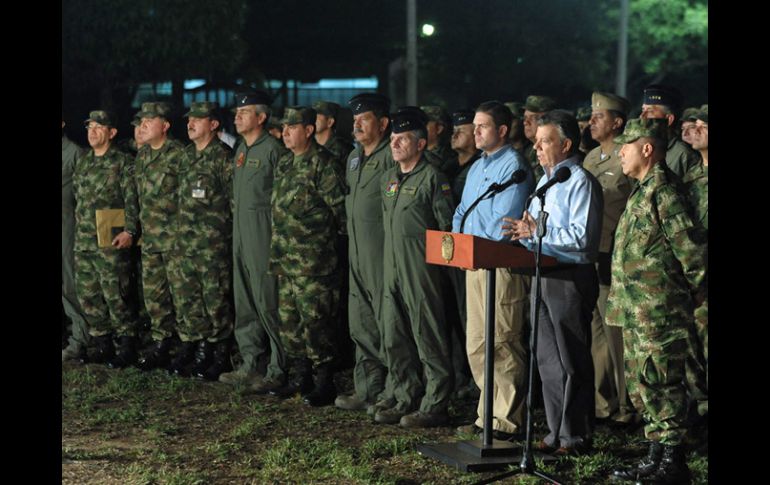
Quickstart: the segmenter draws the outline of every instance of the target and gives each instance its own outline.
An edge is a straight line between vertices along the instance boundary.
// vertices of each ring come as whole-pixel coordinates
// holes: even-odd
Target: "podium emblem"
[[[442,258],[448,263],[453,259],[454,251],[454,240],[451,234],[446,234],[442,236],[442,241],[441,248]]]

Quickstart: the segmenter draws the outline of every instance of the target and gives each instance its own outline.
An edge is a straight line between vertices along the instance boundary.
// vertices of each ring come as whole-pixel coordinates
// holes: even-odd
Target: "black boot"
[[[291,397],[298,393],[304,396],[310,393],[314,387],[312,375],[312,365],[309,359],[304,359],[297,360],[290,373],[291,377],[286,385],[269,391],[269,394],[283,399]]]
[[[115,357],[115,350],[111,334],[91,338],[95,346],[94,352],[90,359],[91,362],[98,363],[107,363]]]
[[[190,342],[181,342],[177,347],[175,357],[172,359],[168,369],[169,373],[182,377],[189,377],[190,375],[189,367],[195,357],[196,348],[200,341],[192,341]]]
[[[663,453],[663,445],[656,441],[651,441],[647,456],[641,459],[637,466],[633,468],[620,470],[615,470],[609,478],[614,481],[635,481],[651,475],[657,470]]]
[[[203,338],[198,344],[195,351],[195,355],[193,367],[190,374],[199,378],[211,364],[213,360],[213,345]]]
[[[141,370],[148,371],[158,368],[168,368],[170,361],[170,357],[169,352],[173,344],[173,337],[167,337],[155,343],[150,352],[140,359],[138,365]]]
[[[136,337],[132,336],[120,336],[118,342],[117,353],[115,357],[107,362],[108,367],[123,369],[135,365],[137,361],[136,341]]]
[[[230,358],[230,340],[229,338],[213,344],[213,356],[211,364],[208,368],[199,372],[195,370],[194,374],[198,377],[211,381],[217,381],[222,373],[232,371],[232,366]]]
[[[691,476],[690,471],[687,465],[683,446],[679,445],[673,446],[664,444],[662,457],[656,471],[648,477],[644,479],[644,483],[671,485],[686,485],[691,483]]]
[[[315,407],[325,406],[334,403],[337,395],[337,391],[333,379],[333,371],[330,363],[320,365],[316,368],[315,387],[311,392],[305,396],[304,401],[305,403]]]

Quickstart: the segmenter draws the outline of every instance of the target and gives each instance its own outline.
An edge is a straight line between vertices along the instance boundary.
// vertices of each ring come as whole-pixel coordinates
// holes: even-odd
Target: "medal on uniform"
[[[387,197],[394,197],[398,191],[398,181],[391,181],[387,186],[384,195]]]
[[[349,168],[352,171],[357,169],[360,161],[359,157],[355,157],[350,161]]]
[[[204,199],[206,196],[206,189],[201,187],[201,181],[199,180],[198,179],[197,186],[192,188],[192,197],[198,199]]]
[[[245,152],[241,152],[238,157],[236,162],[236,166],[239,168],[243,166],[245,159]]]

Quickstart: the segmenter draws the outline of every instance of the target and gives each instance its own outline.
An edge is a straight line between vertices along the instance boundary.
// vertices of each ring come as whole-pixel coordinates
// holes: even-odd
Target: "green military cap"
[[[628,116],[631,106],[630,102],[626,98],[607,92],[593,92],[591,100],[591,110],[611,110],[621,112],[624,116]]]
[[[314,125],[316,118],[316,111],[311,108],[303,106],[294,106],[285,108],[283,117],[280,121],[281,124],[293,125],[293,124]]]
[[[318,114],[322,114],[329,117],[336,117],[339,109],[340,109],[340,105],[336,103],[327,101],[320,100],[313,103],[312,107]]]
[[[426,117],[413,110],[406,110],[404,111],[400,111],[391,115],[392,125],[392,131],[397,134],[403,132],[416,130],[420,129],[425,130],[426,124]]]
[[[94,122],[104,126],[115,127],[115,119],[113,115],[109,112],[104,110],[93,110],[95,111],[90,111],[88,119],[87,118],[84,122],[87,126],[90,122]]]
[[[166,119],[170,118],[171,111],[171,107],[169,103],[165,102],[146,102],[142,104],[141,109],[138,115],[141,118],[151,118],[160,117]]]
[[[475,112],[470,110],[462,110],[453,113],[452,116],[453,125],[458,126],[468,124],[472,124],[475,116]]]
[[[202,118],[209,117],[215,114],[219,107],[218,102],[204,101],[202,102],[195,102],[191,103],[190,110],[184,114],[184,117],[191,117]]]
[[[268,130],[274,128],[281,129],[281,120],[275,117],[269,117],[265,125]]]
[[[700,120],[704,122],[704,123],[708,123],[708,104],[704,104],[699,108],[694,107],[688,108],[683,112],[682,119],[686,121],[695,121]]]
[[[355,115],[369,111],[373,111],[377,110],[382,112],[387,113],[390,105],[390,99],[382,94],[376,93],[361,93],[349,99],[348,103],[353,114]]]
[[[522,119],[524,115],[524,103],[518,102],[509,101],[504,103],[510,110],[514,119]]]
[[[526,98],[524,109],[529,111],[538,113],[550,111],[556,108],[556,100],[551,97],[539,95],[531,95]]]
[[[136,127],[141,125],[141,118],[139,115],[139,113],[135,114],[130,124]]]
[[[592,112],[592,107],[586,106],[581,106],[576,111],[575,117],[577,121],[586,121],[590,120]]]
[[[445,109],[439,106],[433,105],[428,105],[424,106],[420,106],[420,108],[427,116],[429,121],[434,121],[446,124],[448,124],[449,117]]]
[[[628,121],[622,134],[614,138],[614,142],[620,144],[625,144],[632,143],[640,138],[645,137],[657,138],[662,141],[666,142],[668,138],[668,127],[666,119],[644,119],[636,118]]]

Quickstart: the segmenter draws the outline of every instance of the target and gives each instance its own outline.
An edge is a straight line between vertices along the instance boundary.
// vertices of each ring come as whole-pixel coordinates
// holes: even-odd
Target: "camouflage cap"
[[[514,119],[523,119],[525,109],[524,107],[524,103],[518,102],[509,101],[504,103],[505,106],[509,108]]]
[[[369,111],[377,110],[387,114],[390,104],[390,99],[382,94],[376,93],[361,93],[349,99],[348,103],[353,114],[355,115]]]
[[[209,117],[215,114],[219,107],[218,102],[204,101],[202,102],[195,102],[191,103],[190,110],[182,116],[187,117],[191,117],[202,118]]]
[[[620,144],[625,144],[632,143],[640,138],[645,137],[657,138],[667,143],[668,135],[668,127],[666,119],[644,119],[636,118],[628,121],[622,134],[614,138],[614,142]]]
[[[281,130],[281,126],[280,119],[273,117],[269,117],[265,125],[265,127],[269,130],[274,128],[280,130]]]
[[[141,118],[139,115],[140,112],[137,112],[134,116],[130,124],[136,127],[140,126],[141,124]]]
[[[672,86],[661,84],[655,84],[647,86],[644,90],[643,104],[652,105],[666,105],[674,111],[678,111],[681,107],[683,99],[681,92],[679,90]]]
[[[454,126],[458,126],[468,124],[472,124],[475,114],[475,112],[471,110],[463,110],[452,113],[452,121]]]
[[[112,113],[104,110],[93,110],[95,111],[90,111],[88,119],[83,122],[87,126],[90,122],[94,122],[104,126],[115,127],[115,119]]]
[[[320,100],[313,103],[312,108],[318,113],[330,117],[336,117],[339,109],[340,109],[340,105],[336,103],[327,101]]]
[[[285,108],[283,117],[280,121],[281,124],[294,125],[292,124],[314,125],[316,118],[316,111],[311,108],[303,106],[294,106]]]
[[[620,112],[627,117],[631,107],[630,101],[625,98],[609,92],[593,92],[591,100],[592,105],[591,106],[592,110],[611,110]]]
[[[235,104],[236,108],[239,107],[253,105],[270,105],[272,101],[270,96],[266,92],[259,90],[255,91],[235,93]]]
[[[588,106],[584,106],[577,108],[576,112],[575,117],[577,121],[586,121],[590,120],[592,112],[592,108]]]
[[[531,95],[526,98],[526,101],[524,105],[524,109],[533,112],[537,112],[537,113],[550,111],[556,108],[556,100],[552,97],[540,95]]]
[[[424,125],[426,125],[430,119],[426,113],[419,107],[415,106],[402,106],[397,109],[396,114],[407,114],[411,113],[419,117]]]
[[[425,106],[420,106],[420,109],[428,116],[428,120],[438,122],[445,124],[449,124],[449,118],[448,114],[445,109],[439,106],[435,105],[427,105]]]
[[[682,119],[686,121],[695,121],[700,120],[704,122],[704,123],[708,123],[708,104],[704,104],[699,108],[694,107],[686,109],[683,114]]]
[[[398,112],[391,115],[392,125],[392,132],[397,134],[403,132],[417,130],[419,129],[426,130],[426,124],[425,117],[412,110]]]
[[[140,112],[137,115],[141,118],[151,118],[160,117],[168,120],[171,114],[171,107],[169,103],[165,102],[146,102],[142,104]]]

